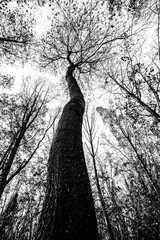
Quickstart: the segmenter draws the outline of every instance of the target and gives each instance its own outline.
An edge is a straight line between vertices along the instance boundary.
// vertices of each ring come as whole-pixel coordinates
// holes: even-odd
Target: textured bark
[[[36,238],[36,240],[98,240],[98,234],[96,218],[89,180],[83,152],[82,141],[82,124],[85,105],[84,98],[76,81],[72,74],[75,68],[69,67],[66,76],[67,81],[70,94],[70,100],[64,108],[51,148],[48,163],[48,169],[47,188],[46,195],[39,222]]]

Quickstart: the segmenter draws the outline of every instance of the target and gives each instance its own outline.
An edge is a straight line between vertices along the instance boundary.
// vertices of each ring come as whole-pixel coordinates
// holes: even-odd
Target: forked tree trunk
[[[70,66],[67,71],[66,78],[70,94],[70,100],[65,106],[60,120],[58,126],[56,134],[51,147],[48,163],[48,173],[46,194],[39,222],[37,234],[35,239],[38,240],[99,240],[98,234],[97,225],[94,207],[90,185],[83,152],[82,141],[82,123],[85,104],[83,96],[79,87],[75,79],[72,74],[74,70],[74,67]]]

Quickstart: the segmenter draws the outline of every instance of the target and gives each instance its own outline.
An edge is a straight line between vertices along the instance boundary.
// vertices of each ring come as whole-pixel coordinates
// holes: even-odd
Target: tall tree
[[[60,240],[83,239],[98,239],[98,232],[94,207],[91,191],[84,155],[82,144],[82,123],[85,104],[83,95],[73,75],[73,71],[75,70],[76,66],[72,64],[68,68],[66,75],[66,79],[70,95],[70,100],[65,106],[60,120],[58,126],[57,131],[52,143],[49,160],[48,161],[48,167],[47,190],[37,232],[36,240],[41,239],[49,240],[52,239]]]
[[[98,239],[98,233],[96,219],[90,185],[83,152],[82,143],[82,123],[85,104],[84,98],[75,77],[83,79],[83,83],[86,84],[86,79],[87,74],[95,73],[99,64],[105,61],[110,57],[109,53],[113,42],[124,39],[123,33],[124,29],[116,32],[109,23],[107,19],[107,7],[105,1],[95,1],[91,2],[87,1],[83,3],[76,1],[55,1],[54,8],[54,15],[51,28],[42,40],[39,50],[41,54],[40,63],[42,67],[53,69],[56,73],[59,68],[65,69],[68,63],[69,65],[66,75],[66,81],[70,96],[70,101],[65,105],[57,130],[56,135],[53,140],[48,163],[48,168],[47,187],[45,199],[40,218],[36,236],[36,240],[43,239],[69,240],[74,239]]]

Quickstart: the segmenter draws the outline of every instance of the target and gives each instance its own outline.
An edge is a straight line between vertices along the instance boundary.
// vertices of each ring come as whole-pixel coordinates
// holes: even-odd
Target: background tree
[[[0,184],[0,193],[1,197],[5,188],[10,181],[27,165],[40,146],[42,141],[45,137],[46,133],[51,126],[50,123],[46,128],[45,121],[46,123],[45,117],[47,112],[47,108],[46,104],[51,100],[49,96],[49,89],[43,91],[43,87],[40,83],[36,83],[31,89],[26,79],[26,83],[24,83],[21,93],[15,95],[11,95],[4,93],[1,94],[1,141],[1,146],[0,155],[1,153],[0,170],[1,181]],[[37,124],[42,128],[37,129]]]
[[[98,143],[98,139],[97,142],[97,147],[95,143],[96,134],[98,130],[97,128],[96,130],[96,120],[95,115],[96,114],[92,113],[90,119],[89,116],[89,109],[86,113],[84,121],[84,130],[85,130],[84,134],[86,138],[86,143],[87,149],[91,158],[93,162],[91,165],[93,165],[94,170],[94,176],[99,199],[105,220],[107,224],[108,231],[110,239],[114,240],[114,234],[112,228],[113,227],[111,223],[110,218],[108,213],[107,208],[103,194],[101,187],[97,166],[98,160],[97,162]]]
[[[15,239],[14,231],[13,229],[13,225],[15,221],[15,214],[17,211],[17,201],[18,193],[16,193],[12,195],[8,204],[3,212],[0,216],[0,235],[2,239]]]
[[[46,135],[53,125],[58,115],[58,111],[52,119],[47,115],[48,111],[46,104],[53,100],[53,91],[51,98],[50,94],[53,89],[46,89],[43,82],[39,82],[39,81],[31,86],[26,78],[20,93],[16,94],[5,93],[1,94],[1,107],[1,116],[5,118],[5,124],[1,117],[3,124],[1,127],[2,138],[1,139],[1,164],[1,174],[6,172],[6,175],[2,175],[1,187],[1,193],[3,193],[0,203],[1,203],[0,213],[3,219],[2,228],[5,230],[3,235],[8,239],[16,238],[19,239],[32,239],[34,236],[34,231],[41,207],[45,189],[46,175],[46,160],[48,156],[48,148],[44,147],[44,139],[46,143]],[[13,221],[8,222],[8,215],[5,214],[10,196],[14,191],[19,192],[17,200],[17,204],[16,211],[9,213],[9,218],[12,218]],[[23,131],[22,139],[20,139],[20,135]],[[6,165],[10,168],[8,173]],[[25,122],[28,127],[24,128]],[[9,223],[10,230],[7,228]]]
[[[97,109],[102,116],[103,120],[108,124],[115,138],[109,139],[105,136],[105,141],[107,142],[107,146],[111,147],[113,151],[110,157],[113,163],[114,177],[115,185],[113,189],[118,193],[117,199],[119,208],[115,212],[116,216],[122,215],[130,238],[133,239],[158,239],[160,234],[159,223],[159,216],[156,210],[158,202],[159,190],[159,174],[157,174],[156,169],[159,169],[159,162],[156,160],[159,155],[158,145],[159,119],[159,65],[158,48],[153,48],[153,44],[150,48],[155,50],[155,54],[144,60],[144,46],[148,46],[150,42],[138,47],[134,41],[126,41],[122,52],[124,57],[116,60],[117,67],[108,69],[107,87],[113,90],[114,95],[110,103],[110,107]],[[157,30],[159,29],[159,21],[155,13],[158,13],[157,2],[152,1],[152,10],[154,9],[150,17],[154,19],[152,22],[153,26],[157,25]],[[157,32],[157,41],[155,46],[159,46],[159,33]],[[121,220],[120,229],[124,228]],[[143,49],[137,53],[137,49]],[[119,182],[115,181],[118,177]]]
[[[98,108],[98,110],[102,116],[105,122],[109,124],[112,132],[118,142],[111,143],[113,142],[106,137],[105,138],[108,146],[113,149],[114,154],[111,155],[112,157],[114,175],[114,181],[117,179],[114,189],[119,189],[120,199],[118,196],[118,206],[123,209],[122,216],[124,216],[126,227],[130,223],[132,227],[129,231],[129,236],[133,237],[136,233],[139,238],[143,237],[148,238],[155,239],[159,237],[159,229],[155,227],[158,226],[159,216],[156,214],[153,216],[149,209],[152,209],[153,214],[156,210],[158,201],[157,196],[159,196],[159,176],[157,174],[155,169],[159,169],[159,164],[156,159],[159,154],[157,151],[157,141],[152,129],[152,121],[148,120],[147,116],[142,114],[142,109],[138,108],[135,102],[125,105],[125,106],[119,101],[119,105],[113,110],[102,109]],[[127,201],[123,205],[121,199],[123,195],[123,201]],[[126,190],[122,189],[125,185]],[[127,216],[127,222],[125,221]],[[117,210],[116,215],[118,216]]]

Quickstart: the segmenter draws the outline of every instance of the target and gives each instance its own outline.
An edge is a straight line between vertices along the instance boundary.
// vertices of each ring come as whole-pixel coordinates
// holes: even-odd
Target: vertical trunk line
[[[70,95],[70,101],[65,106],[58,124],[55,136],[52,143],[48,163],[47,184],[45,197],[39,222],[35,239],[40,240],[90,240],[88,239],[99,240],[97,224],[94,206],[90,184],[84,156],[82,140],[82,125],[85,103],[83,95],[73,75],[74,69],[69,67],[66,75],[66,79]]]
[[[67,84],[68,82],[68,86],[70,97],[70,101],[75,100],[79,101],[80,105],[81,103],[83,107],[85,107],[85,103],[83,95],[78,84],[77,83],[76,79],[74,77],[72,72],[67,72],[66,78]]]

